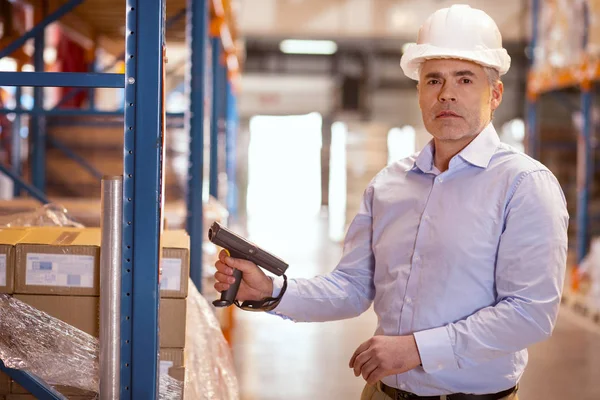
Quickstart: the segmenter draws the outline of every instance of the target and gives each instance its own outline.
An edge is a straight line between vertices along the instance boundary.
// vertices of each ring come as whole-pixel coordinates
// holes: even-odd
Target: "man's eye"
[[[428,82],[429,85],[434,85],[439,83],[439,80],[437,80],[434,79],[429,81]]]
[[[463,78],[462,81],[462,83],[472,83],[472,81],[468,78]]]

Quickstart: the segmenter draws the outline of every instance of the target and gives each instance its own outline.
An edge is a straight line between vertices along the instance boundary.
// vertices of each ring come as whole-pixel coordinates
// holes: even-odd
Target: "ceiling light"
[[[283,53],[290,54],[308,54],[329,55],[334,54],[337,50],[337,45],[335,42],[327,40],[283,40],[280,44],[280,49]]]

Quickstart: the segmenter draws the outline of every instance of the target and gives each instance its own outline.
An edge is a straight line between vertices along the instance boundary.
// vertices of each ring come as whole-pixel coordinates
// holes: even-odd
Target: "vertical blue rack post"
[[[188,0],[187,7],[187,32],[186,36],[190,53],[190,64],[187,71],[188,75],[187,80],[186,90],[190,100],[185,120],[190,137],[190,148],[187,195],[187,219],[186,223],[191,242],[190,277],[200,292],[202,288],[202,255],[203,233],[203,182],[204,160],[204,138],[205,100],[207,82],[205,69],[207,57],[206,48],[208,33],[208,9],[206,0]]]
[[[527,129],[526,147],[527,153],[534,158],[539,158],[538,149],[537,102],[537,95],[529,93],[527,95],[526,109]],[[529,48],[529,54],[530,56],[529,65],[530,72],[535,64],[535,50],[537,45],[538,27],[539,0],[533,0],[532,7],[532,37]]]
[[[593,174],[593,156],[592,137],[593,133],[592,112],[592,103],[593,99],[592,86],[591,82],[587,82],[582,85],[582,91],[581,98],[582,106],[583,126],[581,131],[578,136],[577,165],[578,163],[577,182],[577,221],[576,225],[577,233],[577,265],[580,265],[588,251],[589,228],[589,207],[590,191]]]
[[[538,149],[538,140],[537,109],[537,98],[533,95],[529,95],[527,102],[527,133],[526,150],[527,154],[533,158],[537,159],[539,158]]]
[[[125,131],[124,168],[123,228],[121,358],[121,399],[156,399],[158,395],[158,351],[159,263],[160,235],[162,231],[164,138],[162,129],[165,116],[163,103],[165,0],[127,0],[126,13]]]
[[[31,124],[32,154],[31,166],[32,182],[33,186],[39,190],[45,193],[45,184],[46,178],[45,174],[46,158],[46,116],[38,113],[33,119]],[[43,55],[45,47],[45,29],[41,29],[36,35],[34,41],[34,67],[36,72],[44,72],[45,66]],[[44,87],[34,87],[34,110],[38,111],[44,109]]]
[[[213,37],[211,41],[212,54],[213,87],[210,132],[210,162],[209,185],[209,191],[210,195],[218,199],[218,195],[219,191],[218,186],[219,164],[218,155],[219,157],[219,132],[223,124],[221,117],[223,110],[223,106],[224,89],[222,84],[224,72],[224,67],[221,60],[222,54],[221,42],[219,37]]]
[[[21,177],[21,137],[22,115],[16,113],[13,123],[11,138],[11,162],[12,172],[17,176]],[[21,107],[22,88],[20,86],[16,88],[15,93],[16,104],[15,105],[16,109],[20,109]],[[21,191],[20,186],[15,184],[13,192],[14,197],[18,197]]]
[[[237,218],[237,195],[236,172],[236,147],[238,123],[237,116],[237,100],[234,91],[233,85],[229,79],[226,80],[226,92],[227,96],[226,113],[226,170],[228,182],[227,195],[227,207],[232,218]]]

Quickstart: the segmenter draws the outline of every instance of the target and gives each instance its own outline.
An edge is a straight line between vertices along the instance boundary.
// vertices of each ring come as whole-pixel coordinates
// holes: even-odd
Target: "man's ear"
[[[500,105],[502,101],[503,97],[504,87],[502,82],[500,81],[499,81],[493,85],[492,88],[491,95],[492,97],[491,102],[491,106],[492,110],[496,110]]]

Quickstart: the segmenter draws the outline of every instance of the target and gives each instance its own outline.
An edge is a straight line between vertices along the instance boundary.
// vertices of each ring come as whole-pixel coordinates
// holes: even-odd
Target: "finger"
[[[366,379],[367,383],[371,385],[374,385],[384,377],[385,375],[384,371],[379,367],[378,367],[372,371]]]
[[[233,269],[222,262],[221,261],[217,261],[215,264],[216,269],[220,272],[228,275],[232,275],[233,273]]]
[[[378,368],[378,363],[376,362],[372,359],[369,360],[369,361],[364,364],[361,370],[361,374],[365,381],[368,381],[369,376],[371,375],[374,370]]]
[[[257,268],[258,268],[255,264],[247,260],[229,257],[224,257],[224,261],[226,265],[232,268],[238,269],[244,273],[253,271]]]
[[[218,282],[214,284],[215,289],[220,292],[229,289],[230,285],[226,283],[222,283]]]
[[[218,255],[219,260],[224,261],[225,257],[230,256],[230,254],[228,250],[224,249],[220,251],[219,256]]]
[[[365,341],[367,342],[362,343],[356,350],[351,358],[349,365],[350,368],[353,368],[354,366],[355,361],[356,357],[367,349],[369,348],[369,341]]]
[[[366,351],[357,356],[354,365],[354,373],[356,377],[360,376],[361,375],[361,371],[364,365],[365,364],[371,359],[371,355],[370,352]]]
[[[219,272],[216,272],[214,275],[217,281],[224,283],[232,284],[235,282],[235,278],[233,276],[224,274]]]

